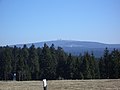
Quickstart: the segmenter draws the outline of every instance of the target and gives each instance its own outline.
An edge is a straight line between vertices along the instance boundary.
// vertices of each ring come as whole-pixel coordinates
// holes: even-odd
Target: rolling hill
[[[56,49],[58,46],[59,46],[63,48],[65,52],[70,53],[74,55],[78,55],[81,54],[79,53],[84,54],[84,52],[91,52],[89,53],[93,52],[96,57],[99,57],[103,55],[104,50],[106,47],[111,51],[115,48],[120,50],[120,44],[107,44],[96,42],[81,41],[66,40],[56,40],[52,41],[48,41],[42,42],[32,43],[26,44],[28,48],[29,47],[33,44],[34,44],[36,48],[39,47],[43,47],[45,42],[48,46],[51,46],[53,43]],[[23,47],[24,44],[18,44],[15,46],[19,47]],[[12,47],[14,46],[13,44]]]

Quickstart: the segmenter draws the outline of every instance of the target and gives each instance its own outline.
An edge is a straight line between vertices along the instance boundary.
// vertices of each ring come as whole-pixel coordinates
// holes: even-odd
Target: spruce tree
[[[55,70],[55,64],[53,58],[52,60],[52,55],[50,51],[50,48],[46,45],[48,44],[44,44],[44,45],[41,56],[41,60],[40,64],[41,68],[41,79],[45,79],[44,78],[48,79],[52,80],[50,79],[55,79],[55,73],[56,75]]]
[[[18,81],[22,81],[23,80],[24,72],[24,61],[22,53],[22,49],[20,48],[19,47],[19,52],[17,64],[16,70],[17,72],[16,71],[17,75],[17,79]]]
[[[84,79],[91,79],[92,78],[90,69],[90,65],[89,60],[90,60],[90,56],[88,52],[86,52],[83,57],[82,68],[83,68],[82,72],[84,77]]]
[[[109,79],[109,74],[110,76],[109,71],[110,73],[110,68],[109,61],[110,63],[109,51],[107,47],[104,51],[104,55],[103,59],[105,64],[105,74],[107,75],[104,77]]]
[[[39,79],[41,79],[41,64],[40,66],[41,62],[42,56],[41,58],[42,54],[42,48],[38,47],[37,50],[38,57],[39,65]]]
[[[24,77],[23,80],[30,80],[31,79],[31,75],[30,70],[28,63],[29,57],[29,53],[28,49],[26,45],[24,45],[22,49],[22,54],[24,63],[24,67],[22,68],[24,68],[23,73],[24,73]]]
[[[57,63],[58,61],[57,68],[57,79],[65,79],[66,73],[66,69],[65,71],[66,67],[66,64],[67,56],[64,51],[61,47],[58,47],[57,50]]]
[[[101,79],[105,79],[106,77],[106,76],[105,63],[102,57],[101,57],[99,61],[99,64],[100,76]]]
[[[12,75],[18,71],[16,71],[18,59],[19,51],[18,47],[14,46],[13,50],[12,51],[13,58],[12,61]]]
[[[10,47],[6,46],[3,51],[2,54],[2,59],[1,57],[2,61],[1,59],[3,65],[0,67],[4,70],[2,70],[3,75],[3,79],[6,80],[10,80],[11,78],[11,74],[12,68],[11,64],[12,58],[12,51]]]
[[[111,61],[112,66],[111,64],[111,70],[110,75],[111,73],[111,78],[115,78],[116,79],[120,78],[119,74],[120,76],[120,70],[119,72],[120,68],[120,54],[118,50],[114,49],[111,53],[111,59],[112,63]]]
[[[74,59],[73,68],[74,66],[73,75],[73,79],[83,79],[84,78],[81,70],[81,57],[76,57],[78,58]]]
[[[93,52],[90,57],[89,63],[90,65],[89,64],[90,72],[93,80],[94,78],[95,80],[95,58],[93,54]]]
[[[74,61],[72,56],[70,55],[72,54],[69,54],[67,59],[66,66],[66,70],[65,68],[66,72],[66,79],[72,79],[73,77],[74,72],[73,74],[74,67],[73,66],[73,61]]]
[[[2,57],[4,57],[2,55],[4,50],[3,47],[0,47],[0,80],[3,80],[3,75],[4,77],[3,72],[3,67],[4,69],[3,65],[3,61]]]
[[[53,72],[52,70],[54,78],[52,79],[56,79],[57,76],[56,75],[57,64],[57,62],[58,64],[57,59],[56,51],[54,45],[53,43],[50,48],[50,50],[52,58],[52,64]]]
[[[95,79],[100,79],[100,73],[99,64],[99,60],[96,59],[95,62]]]
[[[35,80],[39,79],[39,63],[38,58],[39,60],[38,56],[37,51],[34,45],[32,44],[30,48],[29,49],[29,58],[28,62],[31,73],[31,77],[34,81]]]

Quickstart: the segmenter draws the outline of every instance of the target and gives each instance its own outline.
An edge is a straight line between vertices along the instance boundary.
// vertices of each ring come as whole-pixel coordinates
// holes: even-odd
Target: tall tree
[[[24,72],[24,64],[25,66],[23,57],[22,53],[22,49],[20,47],[19,49],[19,54],[17,58],[18,58],[18,60],[16,66],[17,64],[16,68],[17,78],[18,81],[22,81],[23,80]]]
[[[101,57],[99,61],[99,64],[100,76],[101,79],[105,79],[106,77],[106,76],[105,63],[102,57]]]
[[[13,58],[12,61],[12,74],[16,73],[17,71],[16,70],[18,58],[19,52],[19,50],[15,45],[12,51]]]
[[[100,79],[100,73],[99,64],[99,60],[95,59],[95,79]]]
[[[95,80],[95,58],[93,52],[92,53],[89,60],[89,64],[90,72],[93,80],[94,78]]]
[[[41,66],[41,70],[42,68],[41,73],[41,79],[46,78],[47,79],[51,79],[49,80],[54,79],[56,78],[56,70],[55,66],[56,68],[55,62],[52,58],[52,53],[51,55],[50,49],[47,45],[46,43],[45,43],[43,48],[41,58],[42,56],[40,64]]]
[[[109,75],[110,70],[110,66],[109,61],[110,63],[110,57],[108,48],[106,48],[104,52],[104,57],[103,58],[105,65],[105,71],[106,75],[105,78],[109,78],[109,77],[110,73]]]
[[[39,79],[39,64],[37,51],[34,45],[32,44],[30,48],[29,49],[29,58],[28,62],[31,73],[31,76],[33,80]]]
[[[73,71],[74,75],[73,73],[73,79],[83,79],[84,78],[82,72],[81,68],[82,70],[81,66],[82,60],[81,61],[82,57],[83,56],[80,56],[75,59],[75,63],[73,63],[74,65],[74,73]]]
[[[116,78],[116,79],[120,78],[120,52],[118,50],[114,49],[111,53],[111,62],[112,60],[111,65],[111,70],[110,74],[111,78]]]
[[[67,57],[64,51],[61,47],[58,47],[57,50],[57,62],[58,60],[57,69],[57,73],[56,71],[57,75],[57,79],[64,79],[65,77],[66,69],[65,71],[66,65],[66,63]]]
[[[52,69],[54,70],[52,70],[54,74],[53,73],[54,77],[53,79],[56,79],[56,74],[57,64],[57,62],[58,64],[57,59],[56,51],[53,43],[50,48],[50,50],[52,58],[51,65],[52,63]]]
[[[4,66],[3,62],[3,58],[2,60],[3,56],[2,57],[4,49],[3,47],[0,47],[0,80],[3,80],[4,74],[3,72],[4,70],[3,71],[4,67],[3,64]]]
[[[24,74],[24,78],[22,79],[26,80],[30,80],[31,79],[31,75],[29,65],[28,66],[29,53],[28,49],[26,45],[24,45],[22,49],[22,54],[24,63],[24,67],[22,68],[24,68],[23,72]]]
[[[88,52],[87,51],[83,57],[83,61],[82,64],[83,72],[82,70],[84,77],[84,79],[91,79],[92,78],[90,69],[90,65],[89,60],[90,60],[90,56]]]
[[[6,46],[4,49],[4,51],[2,53],[2,59],[1,57],[2,60],[2,64],[4,64],[0,67],[4,70],[1,70],[4,72],[2,72],[4,76],[3,75],[4,78],[2,79],[7,80],[11,79],[11,74],[12,68],[11,64],[12,58],[12,51],[10,47]]]
[[[42,48],[38,47],[37,50],[38,57],[39,65],[39,79],[41,79],[41,64],[40,66],[41,62],[42,56],[41,58],[42,54]]]
[[[74,63],[73,65],[74,61],[73,63],[73,58],[70,53],[67,59],[66,66],[66,70],[65,68],[66,72],[66,79],[72,79],[73,78],[73,74],[74,66],[73,67]]]

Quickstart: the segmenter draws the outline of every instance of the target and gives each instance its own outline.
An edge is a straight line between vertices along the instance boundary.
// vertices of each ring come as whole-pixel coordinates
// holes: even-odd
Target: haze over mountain
[[[53,43],[56,49],[58,46],[59,46],[63,48],[65,52],[70,53],[74,55],[78,55],[81,54],[79,53],[84,54],[84,52],[88,52],[87,51],[91,53],[93,52],[96,57],[98,57],[102,56],[105,48],[107,47],[110,51],[114,49],[114,48],[119,49],[120,49],[120,44],[107,44],[96,42],[85,41],[81,41],[67,40],[56,40],[52,41],[48,41],[42,42],[32,43],[26,44],[28,48],[29,47],[33,44],[34,44],[36,48],[39,47],[43,47],[45,42],[48,46],[51,46]],[[19,47],[23,47],[24,44],[18,44],[15,46]],[[13,44],[12,47],[14,46]]]

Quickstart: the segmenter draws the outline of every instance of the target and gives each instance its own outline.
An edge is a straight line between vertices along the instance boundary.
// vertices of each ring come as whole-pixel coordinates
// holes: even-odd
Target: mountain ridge
[[[95,45],[98,49],[98,46],[102,48],[104,47],[105,49],[105,47],[112,48],[116,48],[116,47],[120,48],[120,44],[107,44],[98,42],[88,41],[84,41],[70,40],[53,40],[49,41],[45,41],[32,43],[26,43],[26,44],[28,47],[32,45],[33,43],[35,46],[36,47],[43,47],[44,43],[48,44],[49,47],[52,43],[53,44],[56,46],[63,46],[61,47],[65,46],[63,47],[67,46],[65,47],[71,47],[71,44],[73,46],[80,47],[84,46],[85,47],[86,46],[90,48],[90,47],[93,48],[91,47],[96,48],[94,47]],[[21,47],[25,44],[18,44],[14,45],[10,45],[10,46],[14,46]]]
[[[93,52],[97,58],[98,57],[99,57],[103,55],[104,50],[106,47],[111,51],[115,48],[120,50],[120,44],[106,44],[98,42],[87,41],[83,41],[69,40],[54,40],[50,41],[45,41],[41,42],[31,43],[26,44],[28,48],[29,47],[33,44],[34,44],[36,48],[39,47],[43,47],[45,42],[48,46],[51,46],[53,43],[56,49],[58,46],[59,46],[63,48],[65,52],[70,53],[74,55],[78,55],[81,54],[79,53],[84,54],[84,52],[89,52],[89,53]],[[24,44],[18,44],[15,46],[19,47],[23,47]],[[15,45],[9,45],[12,47]]]

